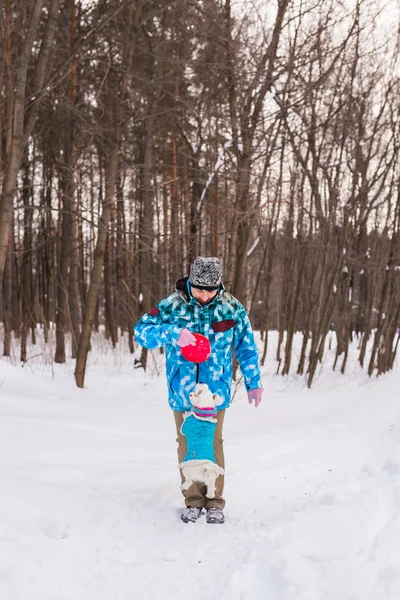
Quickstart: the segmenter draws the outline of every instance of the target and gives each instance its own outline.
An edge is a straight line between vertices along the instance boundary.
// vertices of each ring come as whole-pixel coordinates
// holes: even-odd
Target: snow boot
[[[202,511],[202,507],[187,506],[183,511],[181,515],[181,520],[185,523],[192,522],[196,522],[197,520],[200,516]]]
[[[222,509],[218,507],[211,507],[207,509],[206,522],[212,524],[223,524],[225,520],[224,514]]]

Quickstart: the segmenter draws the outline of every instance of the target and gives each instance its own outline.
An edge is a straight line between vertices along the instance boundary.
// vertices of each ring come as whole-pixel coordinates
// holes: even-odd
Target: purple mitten
[[[261,388],[256,388],[258,389],[251,390],[247,393],[248,395],[248,400],[251,405],[254,397],[255,403],[255,407],[258,407],[261,401],[262,397],[263,389]]]
[[[194,346],[196,343],[196,339],[194,336],[188,329],[184,328],[185,329],[182,329],[178,339],[177,343],[180,347],[184,347],[190,345]]]

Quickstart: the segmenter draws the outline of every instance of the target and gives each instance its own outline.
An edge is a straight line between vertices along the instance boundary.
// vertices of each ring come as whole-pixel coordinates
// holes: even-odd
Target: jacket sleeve
[[[169,312],[166,309],[169,303],[167,298],[142,316],[135,326],[134,329],[135,340],[142,346],[149,349],[152,349],[164,346],[170,343],[174,343],[178,340],[181,330],[181,328],[175,326],[167,321]]]
[[[249,318],[243,306],[239,303],[236,317],[237,323],[235,329],[233,342],[237,359],[243,376],[246,389],[248,391],[263,387],[261,380],[261,376],[259,367],[258,352]]]

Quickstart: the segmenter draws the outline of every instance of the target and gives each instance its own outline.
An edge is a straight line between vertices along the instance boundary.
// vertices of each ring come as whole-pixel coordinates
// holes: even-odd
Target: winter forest
[[[76,384],[82,388],[92,332],[102,329],[113,348],[123,335],[129,337],[129,351],[134,352],[132,327],[138,318],[172,290],[197,255],[219,256],[224,264],[224,286],[247,307],[254,329],[261,331],[261,364],[269,351],[269,331],[278,331],[276,358],[279,373],[304,375],[309,388],[333,334],[337,338],[333,368],[345,373],[350,344],[357,346],[357,360],[369,375],[383,374],[393,367],[400,333],[400,107],[399,14],[396,2],[377,0],[277,0],[269,2],[223,0],[0,0],[0,323],[0,353],[10,357],[12,339],[18,340],[19,361],[28,361],[39,329],[47,341],[54,337],[54,362],[64,363],[70,354],[76,359]],[[291,356],[295,334],[303,336],[299,361]],[[146,368],[145,350],[138,364]]]

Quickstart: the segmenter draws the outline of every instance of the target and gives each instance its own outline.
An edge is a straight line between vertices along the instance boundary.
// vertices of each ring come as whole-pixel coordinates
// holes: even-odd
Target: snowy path
[[[2,493],[0,499],[0,600],[215,600],[400,600],[400,408],[398,400],[399,373],[359,387],[355,382],[330,390],[273,391],[257,411],[239,399],[227,413],[225,432],[227,521],[223,527],[206,525],[205,520],[184,526],[179,519],[180,500],[173,420],[166,403],[163,379],[153,381],[144,387],[138,374],[105,378],[100,371],[89,382],[87,391],[76,390],[71,380],[45,380],[0,362],[0,477]]]

